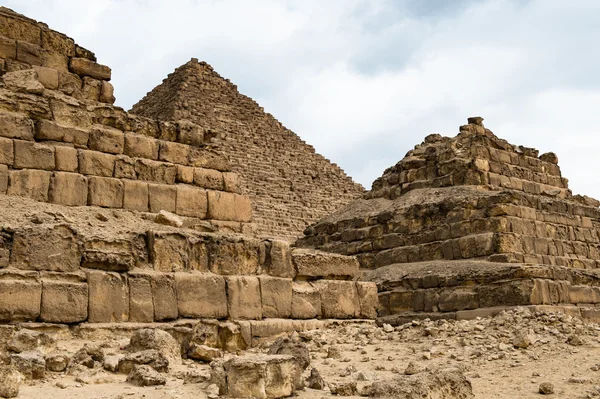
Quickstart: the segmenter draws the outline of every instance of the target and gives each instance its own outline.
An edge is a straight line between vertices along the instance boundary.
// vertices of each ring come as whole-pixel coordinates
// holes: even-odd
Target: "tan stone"
[[[95,150],[101,152],[115,154],[121,154],[123,153],[125,137],[124,133],[119,130],[113,128],[109,128],[101,125],[95,125],[91,128],[88,145],[91,150]]]
[[[11,59],[16,59],[16,41],[0,35],[0,58]]]
[[[227,391],[229,396],[239,398],[254,398],[263,399],[280,398],[292,396],[299,382],[301,371],[294,357],[290,355],[257,355],[253,356],[246,356],[233,358],[225,364],[227,376]]]
[[[13,140],[5,138],[0,137],[0,164],[12,166],[14,162],[14,151]]]
[[[198,186],[203,188],[222,191],[224,187],[223,173],[216,170],[199,168],[194,168],[194,184]]]
[[[218,240],[210,243],[209,248],[210,257],[209,258],[209,268],[214,273],[224,275],[249,275],[257,273],[259,265],[258,243],[251,240],[229,241],[231,240]]]
[[[292,308],[291,317],[295,319],[307,319],[316,318],[321,316],[321,296],[318,289],[308,282],[294,282],[292,286]]]
[[[189,144],[189,145],[198,147],[204,145],[204,133],[203,129],[199,126],[187,120],[181,120],[177,122],[177,141],[184,144]]]
[[[21,70],[5,73],[2,78],[5,84],[11,91],[19,93],[25,93],[39,95],[43,94],[44,90],[44,86],[38,81],[38,76],[36,71],[32,69],[24,69],[26,70]]]
[[[259,276],[262,305],[262,317],[269,318],[290,318],[292,311],[292,279],[280,278],[264,276]]]
[[[176,212],[177,206],[177,187],[169,185],[157,184],[149,184],[149,202],[150,212],[157,213],[162,210],[170,212]]]
[[[44,51],[41,54],[42,63],[41,66],[57,70],[59,74],[59,83],[60,81],[60,73],[68,73],[68,68],[69,58],[61,54]]]
[[[41,41],[42,48],[50,51],[59,53],[69,57],[75,56],[75,45],[74,40],[70,38],[65,35],[55,31],[46,29],[42,30]]]
[[[122,208],[124,195],[123,182],[118,179],[99,177],[91,176],[88,180],[88,205],[112,208]]]
[[[128,277],[129,293],[129,321],[131,322],[150,323],[154,321],[154,310],[153,295],[149,276],[144,274],[136,273],[129,273]]]
[[[135,160],[127,156],[121,155],[117,155],[115,162],[114,177],[116,178],[136,180],[137,176],[135,169]]]
[[[206,218],[207,212],[207,193],[205,190],[191,186],[181,185],[177,185],[176,214],[184,216],[196,217],[202,219]]]
[[[223,174],[224,188],[225,191],[235,193],[241,193],[241,182],[238,174],[236,173],[228,172],[224,172]]]
[[[40,314],[42,290],[41,282],[35,281],[7,280],[0,280],[0,321],[5,322],[34,321],[38,318]]]
[[[59,71],[59,78],[58,89],[62,92],[70,96],[78,98],[82,98],[82,91],[83,83],[81,79],[78,75],[67,72]]]
[[[86,321],[88,314],[88,287],[87,283],[81,283],[61,281],[44,280],[42,286],[41,309],[40,317],[42,321],[53,323],[76,323]]]
[[[172,164],[143,159],[136,160],[135,169],[138,179],[141,180],[156,182],[171,185],[175,183],[177,172],[177,166]]]
[[[88,77],[82,77],[82,94],[85,99],[93,101],[99,101],[99,99],[101,88],[101,81]]]
[[[123,180],[124,194],[123,204],[123,208],[143,212],[148,212],[149,208],[149,204],[148,183],[136,181],[128,180]]]
[[[162,141],[160,144],[159,160],[167,162],[182,165],[187,165],[190,151],[190,147],[188,145],[166,141]]]
[[[81,76],[88,76],[96,79],[103,80],[111,80],[111,69],[107,66],[99,64],[84,58],[77,58],[75,57],[70,59],[69,70]]]
[[[90,175],[108,177],[112,177],[114,172],[116,156],[102,153],[101,152],[85,150],[78,150],[79,168],[79,172],[86,175]]]
[[[357,291],[360,307],[360,312],[359,317],[364,318],[373,319],[377,318],[377,311],[379,304],[378,292],[376,284],[371,282],[361,282],[356,282]]]
[[[231,276],[227,278],[227,300],[229,312],[229,316],[232,320],[247,319],[262,319],[262,313],[260,285],[258,277],[248,276]]]
[[[101,89],[100,94],[99,101],[104,103],[113,104],[116,100],[114,94],[114,88],[112,84],[108,82],[104,81],[102,81]]]
[[[185,166],[178,165],[177,168],[177,174],[176,181],[180,183],[193,184],[194,168]]]
[[[41,43],[40,39],[41,35],[40,29],[36,24],[3,14],[0,17],[0,34],[12,39],[22,40],[40,45]]]
[[[6,194],[7,192],[9,181],[9,176],[8,167],[9,166],[0,164],[0,194]],[[0,266],[2,264],[1,260],[0,262]]]
[[[325,280],[316,280],[313,285],[319,290],[321,296],[322,316],[325,318],[341,319],[348,318],[354,318],[360,316],[360,305],[356,286],[355,282],[351,281]]]
[[[154,318],[156,321],[160,321],[176,319],[178,316],[178,310],[176,289],[173,274],[159,273],[154,273],[151,277],[152,294],[154,303]]]
[[[48,196],[51,172],[36,170],[11,170],[9,173],[9,186],[7,192],[8,195],[27,197],[38,201],[47,202],[48,200]]]
[[[70,172],[77,172],[79,167],[78,160],[78,151],[74,148],[69,147],[65,146],[55,146],[55,169],[59,171]]]
[[[148,244],[150,259],[154,265],[154,270],[163,272],[182,271],[188,269],[188,264],[189,243],[184,235],[176,233],[148,233]]]
[[[125,136],[125,141],[124,154],[133,157],[137,157],[150,159],[154,160],[158,159],[159,150],[158,141],[152,138],[143,136],[138,134],[126,133]]]
[[[226,285],[223,277],[209,274],[189,273],[175,273],[175,282],[179,317],[204,318],[226,318],[228,313],[227,304]]]
[[[252,218],[252,208],[250,200],[247,196],[230,193],[215,191],[208,191],[208,218],[210,219],[230,221],[250,222]]]
[[[83,176],[75,173],[59,172],[55,172],[52,176],[50,183],[49,196],[49,202],[69,206],[83,206],[87,205],[88,184],[87,179]]]
[[[268,260],[268,274],[272,276],[294,278],[296,274],[291,258],[291,250],[290,245],[287,241],[272,240],[270,243],[270,248]]]
[[[22,115],[5,112],[0,112],[0,136],[5,137],[33,141],[34,139],[34,126],[32,120]]]
[[[48,145],[27,141],[15,140],[14,143],[15,154],[14,163],[14,167],[23,169],[28,168],[34,169],[51,170],[55,169],[55,160],[54,147]]]
[[[87,278],[89,286],[89,310],[88,321],[91,323],[102,323],[121,322],[128,321],[129,315],[129,292],[127,282],[127,277],[118,273],[94,271],[88,271]]]
[[[46,89],[54,90],[58,89],[58,73],[57,69],[40,66],[34,66],[33,68],[37,73],[37,79]]]
[[[352,257],[329,253],[315,251],[302,249],[296,249],[292,251],[292,261],[298,276],[311,277],[342,277],[350,279],[359,274],[359,264],[356,258]]]
[[[42,65],[41,48],[35,44],[29,43],[23,41],[17,40],[17,60],[31,65]]]

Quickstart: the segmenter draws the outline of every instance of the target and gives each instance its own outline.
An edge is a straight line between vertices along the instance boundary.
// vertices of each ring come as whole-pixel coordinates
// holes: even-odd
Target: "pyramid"
[[[258,234],[282,238],[297,238],[308,225],[344,206],[364,193],[362,186],[354,182],[339,167],[315,152],[314,148],[306,143],[285,127],[250,98],[239,93],[236,86],[216,73],[209,64],[194,59],[178,68],[131,109],[131,113],[163,120],[174,120],[187,119],[214,132],[223,154],[229,158],[233,171],[240,175],[244,191],[252,199],[254,220]]]
[[[397,318],[408,312],[424,312],[437,317],[465,317],[462,312],[485,308],[522,305],[568,305],[597,303],[600,299],[596,269],[600,266],[600,202],[589,197],[573,195],[560,171],[555,153],[540,154],[536,149],[513,145],[497,137],[483,125],[482,118],[473,117],[454,138],[430,135],[373,183],[372,190],[342,209],[310,226],[296,245],[358,257],[365,278],[378,283],[381,306],[380,315]]]

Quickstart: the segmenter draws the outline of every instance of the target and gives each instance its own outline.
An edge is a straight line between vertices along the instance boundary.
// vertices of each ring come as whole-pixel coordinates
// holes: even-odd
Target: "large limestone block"
[[[224,186],[224,190],[228,192],[236,193],[240,194],[241,192],[241,182],[238,174],[237,173],[229,172],[224,172],[223,174]]]
[[[70,59],[69,70],[81,76],[88,76],[100,80],[111,80],[111,69],[107,66],[99,64],[85,58],[80,58],[74,57]]]
[[[175,213],[177,208],[177,187],[171,185],[161,184],[149,184],[149,202],[150,212],[157,213],[162,210]]]
[[[115,164],[114,177],[116,178],[137,180],[135,168],[135,161],[134,159],[124,155],[119,155],[116,157]]]
[[[256,274],[259,266],[258,242],[253,240],[236,241],[222,240],[215,240],[209,244],[209,268],[213,273],[225,275],[241,275]]]
[[[82,80],[83,81],[82,92],[83,98],[93,101],[99,101],[99,99],[101,88],[101,81],[88,77],[83,77]]]
[[[122,208],[124,195],[123,182],[119,179],[90,176],[88,184],[88,205],[112,208]]]
[[[90,132],[88,144],[89,148],[96,151],[113,154],[123,154],[125,139],[124,133],[117,129],[106,127],[102,125],[94,125]]]
[[[154,309],[153,296],[150,278],[147,274],[139,273],[129,273],[128,277],[129,291],[129,322],[137,322],[150,323],[154,321]]]
[[[358,298],[358,294],[355,282],[351,281],[327,280],[319,280],[314,282],[314,286],[318,289],[321,295],[322,316],[325,318],[340,319],[360,317],[360,303]]]
[[[75,44],[74,40],[70,38],[65,35],[55,31],[49,30],[42,30],[41,42],[42,48],[65,55],[69,57],[75,56]]]
[[[41,95],[44,91],[44,87],[38,80],[37,72],[32,69],[27,69],[23,70],[13,71],[4,74],[2,78],[6,86],[13,92]]]
[[[70,172],[77,172],[79,167],[78,158],[78,151],[74,148],[59,145],[55,147],[55,170],[59,171]]]
[[[47,202],[49,189],[51,172],[39,170],[11,170],[9,173],[9,186],[7,192],[8,195],[27,197],[38,201]]]
[[[291,254],[292,248],[291,250],[290,245],[287,241],[272,240],[270,243],[270,248],[267,267],[269,276],[293,278],[296,276],[295,269],[292,263]]]
[[[216,170],[199,168],[194,168],[194,184],[200,187],[213,190],[222,191],[224,187],[223,173]]]
[[[189,259],[189,243],[184,235],[176,233],[148,232],[148,243],[150,259],[154,266],[154,270],[162,272],[183,271],[188,269]]]
[[[13,366],[0,365],[0,397],[5,398],[14,398],[18,397],[19,393],[20,385],[23,379],[23,375],[17,371],[17,369]]]
[[[149,212],[149,191],[148,184],[149,183],[124,179],[123,181],[124,187],[124,193],[123,208],[143,212]]]
[[[253,356],[246,356],[233,358],[224,365],[226,373],[227,387],[227,392],[229,396],[239,398],[252,398],[265,399],[289,397],[293,395],[298,382],[300,378],[301,371],[294,357],[290,355],[257,355]]]
[[[0,137],[0,164],[12,166],[14,162],[14,149],[13,140],[5,138]]]
[[[9,172],[8,167],[9,166],[0,164],[0,194],[6,194],[7,192],[9,181]]]
[[[154,317],[155,321],[159,321],[176,319],[178,316],[178,312],[177,297],[174,277],[173,274],[161,273],[153,273],[151,276],[151,280],[152,294],[154,306]]]
[[[58,78],[59,74],[57,70],[53,68],[49,68],[44,66],[33,66],[33,68],[37,74],[37,80],[46,88],[52,90],[58,90]],[[43,65],[43,59],[42,62]]]
[[[41,283],[37,281],[7,280],[0,280],[0,322],[7,322],[34,321],[39,317],[41,305],[42,287]]]
[[[158,141],[153,138],[140,135],[136,134],[126,133],[125,136],[125,141],[124,154],[133,157],[145,158],[154,160],[158,159],[159,149]]]
[[[289,318],[292,312],[292,279],[280,278],[264,276],[259,277],[262,302],[262,317],[269,318]]]
[[[190,152],[190,147],[187,145],[168,141],[164,141],[160,143],[159,161],[162,161],[180,165],[187,165]],[[190,167],[189,169],[192,175],[189,183],[193,182],[193,171],[194,169]]]
[[[0,35],[0,58],[8,59],[12,59],[12,60],[16,59],[16,41]]]
[[[258,319],[262,319],[262,310],[260,284],[257,277],[249,276],[231,276],[227,278],[227,297],[229,312],[229,317],[233,320]]]
[[[205,219],[207,214],[207,192],[205,190],[191,186],[181,185],[177,185],[176,212],[178,215],[201,218],[201,219]]]
[[[89,310],[88,322],[94,323],[126,322],[129,317],[129,293],[127,281],[127,277],[118,273],[93,271],[87,272],[87,278],[89,286]]]
[[[318,289],[308,282],[294,282],[292,285],[292,308],[291,317],[294,319],[306,319],[317,318],[321,316],[321,295]]]
[[[191,273],[175,273],[175,282],[179,317],[202,318],[223,318],[227,317],[227,299],[225,279],[223,277],[209,274]]]
[[[16,114],[5,112],[0,112],[0,136],[10,138],[33,141],[34,137],[34,125],[32,120],[20,114]]]
[[[101,84],[101,89],[100,94],[99,101],[104,103],[113,104],[116,100],[115,96],[114,95],[114,88],[112,84],[106,81],[102,81]]]
[[[298,276],[307,277],[325,277],[346,278],[351,279],[359,273],[359,265],[358,260],[354,257],[346,256],[330,253],[321,252],[303,249],[296,249],[292,251],[292,261],[295,267]]]
[[[84,146],[88,144],[89,132],[75,127],[65,126],[46,120],[41,120],[37,122],[37,127],[35,136],[36,140],[46,140],[63,142],[68,143],[72,143],[77,145]]]
[[[208,191],[208,218],[210,219],[230,221],[250,222],[252,218],[252,212],[251,203],[248,196],[231,193],[216,191],[212,191]]]
[[[135,165],[135,170],[137,177],[137,179],[171,185],[175,183],[177,172],[177,165],[172,164],[145,159],[137,159]]]
[[[112,177],[115,169],[115,164],[116,158],[114,155],[102,153],[101,152],[85,150],[79,150],[79,172],[86,175],[90,175],[106,177]]]
[[[80,283],[64,281],[60,281],[44,280],[42,286],[41,313],[40,317],[42,321],[54,323],[74,323],[86,321],[88,314],[88,287],[87,283]]]
[[[13,244],[10,260],[10,266],[25,270],[44,270],[65,272],[78,270],[81,262],[81,250],[79,246],[76,233],[69,226],[61,225],[50,228],[41,228],[18,230],[14,233]]]
[[[27,141],[15,140],[14,145],[15,154],[14,161],[14,168],[24,169],[28,168],[33,169],[50,170],[54,170],[55,166],[55,155],[53,146]]]
[[[377,318],[377,311],[379,304],[378,292],[376,284],[371,282],[362,282],[358,281],[360,282],[356,282],[357,292],[359,300],[360,306],[360,312],[359,317],[364,318],[373,319]]]
[[[0,15],[0,35],[13,39],[22,40],[39,45],[41,44],[41,28],[34,23],[10,16],[4,13]]]
[[[51,179],[49,193],[49,202],[57,204],[71,206],[83,206],[87,205],[88,189],[88,185],[87,178],[79,174],[63,172],[55,172]]]
[[[29,43],[22,41],[17,41],[17,61],[20,61],[26,64],[35,65],[42,65],[41,48],[35,44]]]

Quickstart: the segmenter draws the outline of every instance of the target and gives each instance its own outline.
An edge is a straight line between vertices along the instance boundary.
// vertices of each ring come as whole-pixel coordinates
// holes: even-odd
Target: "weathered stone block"
[[[17,60],[27,64],[34,65],[42,65],[41,50],[39,46],[29,43],[22,41],[17,40]]]
[[[262,319],[262,313],[260,285],[258,277],[244,276],[232,276],[227,278],[227,297],[229,312],[229,316],[232,320],[247,319]]]
[[[78,75],[67,72],[59,71],[59,85],[58,89],[62,92],[68,95],[73,97],[80,98],[83,96],[82,91],[83,83],[81,79]]]
[[[42,66],[45,67],[57,70],[59,74],[59,82],[60,80],[60,73],[68,73],[68,66],[69,58],[61,54],[49,52],[46,51],[41,53]]]
[[[357,290],[358,297],[360,306],[360,312],[359,317],[364,318],[373,319],[377,318],[377,310],[379,306],[378,292],[376,284],[371,282],[361,282],[356,282]]]
[[[194,184],[201,187],[208,189],[222,191],[224,188],[224,184],[223,173],[216,170],[199,168],[194,168]]]
[[[41,309],[40,319],[45,322],[58,323],[74,323],[86,321],[88,314],[88,287],[87,283],[79,283],[73,282],[44,280],[42,286]]]
[[[292,312],[292,280],[287,278],[280,278],[264,276],[259,276],[262,305],[262,317],[269,318],[289,318]]]
[[[149,184],[149,203],[150,211],[154,213],[158,213],[159,211],[164,210],[170,212],[176,212],[177,206],[177,187],[168,185],[153,184]]]
[[[148,243],[150,259],[154,265],[154,270],[163,272],[182,271],[188,269],[188,263],[189,243],[184,235],[176,233],[148,233]]]
[[[82,85],[82,94],[85,99],[93,101],[99,101],[99,99],[101,88],[101,81],[88,77],[83,77],[82,80],[83,84]]]
[[[180,183],[192,184],[193,182],[193,176],[194,168],[185,166],[178,165],[177,168],[177,172],[176,181]]]
[[[158,159],[159,150],[158,141],[153,138],[147,137],[141,135],[126,133],[125,136],[125,141],[124,154],[133,157],[145,158],[149,159],[154,160]]]
[[[83,206],[87,205],[88,189],[88,185],[87,178],[79,174],[63,172],[55,172],[51,179],[49,193],[49,202],[69,206]]]
[[[53,170],[55,167],[55,160],[54,147],[44,144],[27,141],[15,140],[14,143],[15,156],[14,161],[14,167],[22,169],[30,168],[30,169]]]
[[[5,112],[0,112],[0,136],[5,137],[33,141],[34,137],[34,125],[32,120],[22,115]]]
[[[88,205],[113,208],[122,208],[124,195],[123,182],[118,179],[91,176],[88,180]]]
[[[207,214],[207,192],[205,190],[191,186],[181,185],[177,185],[176,212],[179,215],[194,217],[205,219]]]
[[[26,197],[39,201],[46,202],[48,201],[48,195],[51,173],[47,171],[35,170],[11,170],[9,173],[9,186],[7,192],[8,195],[12,195]]]
[[[0,280],[0,321],[5,322],[34,321],[38,318],[40,314],[42,290],[41,282],[35,281],[7,280]]]
[[[129,273],[128,277],[129,291],[129,321],[134,322],[138,322],[149,323],[154,321],[154,308],[152,288],[149,275],[138,273]]]
[[[293,291],[292,294],[292,310],[291,317],[295,319],[307,319],[316,318],[321,316],[321,296],[319,290],[311,284],[307,282],[294,282],[292,286]]]
[[[111,80],[111,69],[107,66],[99,64],[87,59],[83,58],[78,58],[74,57],[70,59],[69,70],[81,76],[88,76],[96,79],[103,80]]]
[[[296,249],[292,251],[292,260],[298,276],[311,277],[334,277],[339,278],[341,277],[350,279],[359,274],[359,265],[358,260],[354,257],[302,249]]]
[[[148,183],[136,181],[128,180],[123,180],[124,192],[123,208],[143,212],[148,212],[149,208],[149,194]]]
[[[270,243],[270,249],[267,264],[268,262],[268,274],[272,276],[294,278],[296,274],[295,269],[292,263],[290,243],[284,241],[272,240]]]
[[[188,145],[166,141],[160,142],[160,150],[159,157],[160,161],[168,162],[170,163],[182,165],[187,165],[190,151],[190,147]]]
[[[16,49],[16,41],[0,35],[0,58],[11,59],[16,59],[17,50]]]
[[[323,280],[314,281],[314,286],[319,289],[321,295],[322,315],[325,318],[343,319],[346,318],[354,318],[360,316],[360,303],[358,298],[358,294],[355,282],[351,281]]]
[[[94,125],[90,132],[88,144],[90,149],[105,153],[116,154],[122,154],[124,149],[125,136],[124,133],[117,129],[109,128],[102,125]]]
[[[171,185],[175,183],[177,172],[177,166],[172,164],[143,159],[136,160],[135,169],[138,179],[141,180],[156,182]]]
[[[8,166],[6,165],[0,164],[0,194],[6,194],[7,192],[9,181],[9,175]]]
[[[208,218],[210,219],[231,221],[250,222],[252,218],[252,209],[249,197],[242,195],[217,191],[208,191]]]
[[[127,156],[121,155],[117,155],[115,161],[114,178],[137,180],[137,175],[135,169],[135,160]]]
[[[224,190],[228,192],[237,193],[241,193],[241,182],[238,174],[231,172],[224,172],[223,174]]]
[[[23,40],[29,42],[37,44],[41,44],[40,39],[41,34],[40,29],[36,24],[19,19],[4,14],[0,16],[0,34],[11,39]]]
[[[24,270],[46,270],[66,272],[70,271],[74,271],[79,268],[81,257],[81,250],[79,247],[76,234],[70,227],[63,225],[59,225],[52,228],[42,228],[18,230],[14,233],[10,262],[11,266]]]
[[[174,278],[172,274],[154,273],[151,276],[151,280],[152,294],[154,306],[154,320],[159,321],[175,319],[178,317],[178,313],[177,296]]]
[[[99,101],[105,103],[112,104],[114,103],[116,99],[114,95],[114,88],[112,84],[106,81],[102,81],[100,94]]]
[[[13,140],[5,138],[0,138],[0,164],[12,166],[14,162],[14,153]]]
[[[209,268],[213,273],[225,275],[241,275],[256,274],[259,266],[258,243],[252,240],[247,240],[235,242],[227,240],[217,240],[209,244]]]
[[[42,48],[50,51],[59,53],[69,57],[75,56],[75,45],[74,40],[58,32],[50,30],[42,30],[41,41]]]
[[[39,120],[37,124],[36,132],[35,136],[36,140],[47,140],[64,142],[84,146],[88,144],[89,132],[84,130],[73,127],[63,126],[53,122],[45,120]]]
[[[209,274],[189,273],[175,273],[175,283],[177,295],[178,312],[180,317],[203,318],[223,318],[227,317],[227,304],[226,285],[223,277]]]
[[[117,273],[93,271],[89,271],[87,277],[89,288],[89,312],[88,321],[91,323],[98,323],[121,322],[127,321],[129,317],[129,293],[126,276]]]
[[[78,153],[76,149],[70,147],[64,146],[55,146],[55,170],[67,172],[77,172],[79,167],[78,160]]]
[[[248,356],[234,358],[225,364],[225,368],[227,375],[227,392],[229,396],[240,398],[254,398],[265,399],[289,397],[293,395],[298,384],[299,376],[301,371],[294,357],[290,355],[258,355],[247,357]]]
[[[108,177],[112,177],[114,170],[116,157],[113,155],[103,153],[95,151],[83,150],[78,150],[79,158],[79,172],[86,175],[90,175]]]

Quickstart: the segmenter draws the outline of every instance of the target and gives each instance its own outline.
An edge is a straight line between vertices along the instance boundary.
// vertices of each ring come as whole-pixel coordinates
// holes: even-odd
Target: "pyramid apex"
[[[469,125],[470,124],[476,125],[480,126],[483,126],[483,122],[484,118],[479,116],[475,116],[473,117],[469,117],[467,120]]]

